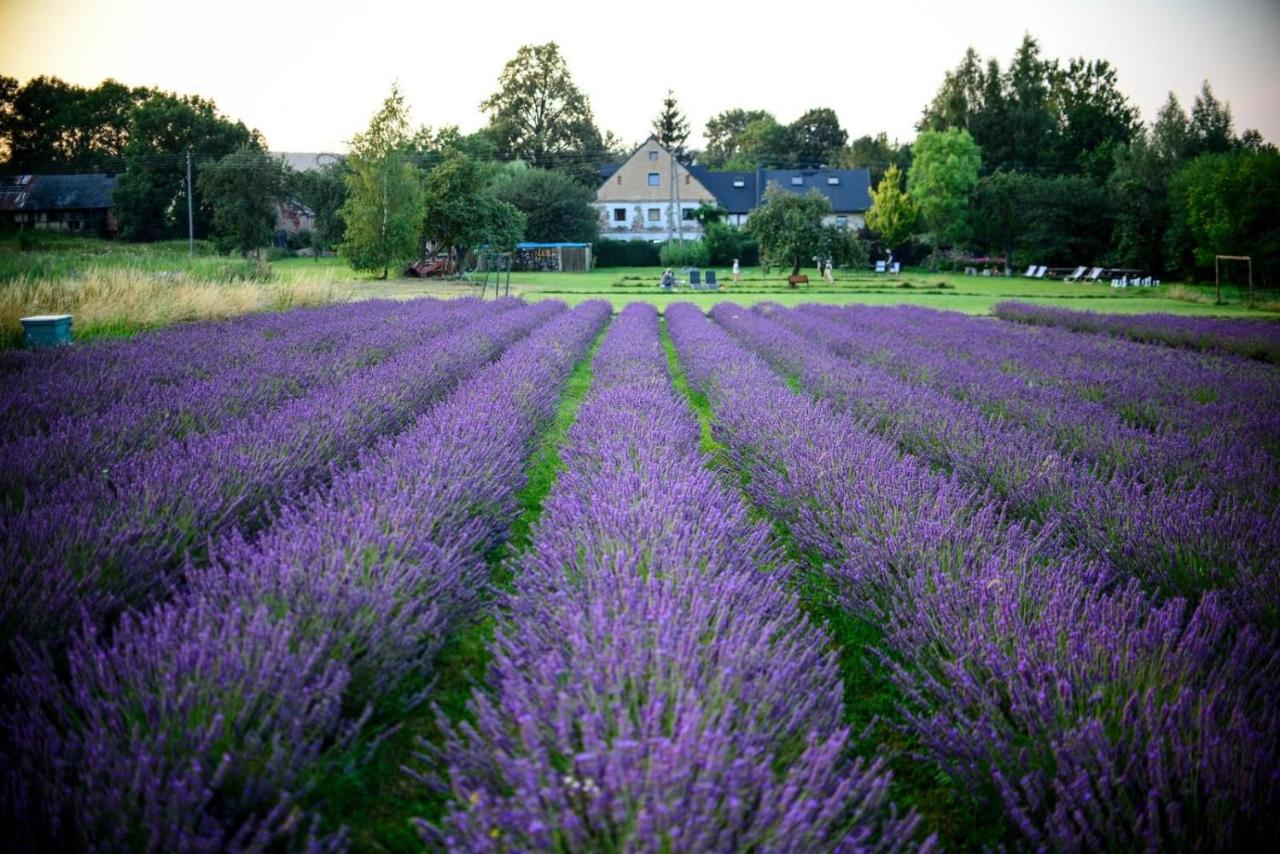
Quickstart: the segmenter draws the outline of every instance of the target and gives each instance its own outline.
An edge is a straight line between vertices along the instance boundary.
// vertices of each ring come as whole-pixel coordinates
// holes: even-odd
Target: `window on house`
[[[848,223],[848,217],[844,215],[837,215],[835,218],[836,225],[842,227],[846,227]]]
[[[617,186],[622,184],[622,176],[619,174],[616,179]]]
[[[627,213],[626,208],[613,208],[613,218],[615,222],[625,222],[627,218]]]
[[[827,185],[840,185],[840,180],[838,176],[828,176],[827,181]]]
[[[791,185],[796,186],[803,186],[803,177],[798,175],[791,177]]]
[[[647,180],[648,186],[655,187],[660,186],[660,173],[652,172],[648,173]]]
[[[686,173],[684,176],[684,181],[686,185],[690,184],[690,175]]]
[[[648,153],[648,159],[651,161],[658,161],[658,152],[655,150],[650,150]]]
[[[687,221],[692,221],[695,219],[694,214],[695,213],[694,209],[686,208],[682,208],[682,220]]]
[[[739,178],[735,178],[732,184],[734,188],[745,188],[745,179]]]
[[[647,219],[651,222],[661,222],[661,208],[649,208],[647,212]]]

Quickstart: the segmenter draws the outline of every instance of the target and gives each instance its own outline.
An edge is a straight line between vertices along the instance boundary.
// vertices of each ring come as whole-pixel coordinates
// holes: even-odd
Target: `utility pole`
[[[671,156],[675,197],[676,219],[677,239],[679,245],[683,246],[683,229],[682,222],[683,218],[681,205],[678,175],[679,165],[674,152],[672,152]]]
[[[192,157],[191,150],[188,149],[186,160],[187,174],[187,196],[189,235],[189,257],[194,257],[194,232],[193,209],[192,163]]]
[[[676,162],[669,149],[668,153],[670,160],[669,213],[669,222],[668,241],[673,237],[673,230],[678,220],[678,211],[676,208],[677,174]]]

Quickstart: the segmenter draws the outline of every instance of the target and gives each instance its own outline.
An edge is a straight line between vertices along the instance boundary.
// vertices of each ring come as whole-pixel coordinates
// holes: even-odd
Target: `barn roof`
[[[113,195],[118,180],[114,175],[91,173],[87,174],[43,175],[17,175],[0,177],[0,209],[32,211],[47,210],[65,210],[108,209],[113,206]]]

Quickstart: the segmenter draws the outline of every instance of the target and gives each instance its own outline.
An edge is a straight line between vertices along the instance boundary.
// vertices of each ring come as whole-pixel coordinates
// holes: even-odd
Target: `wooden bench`
[[[788,277],[789,286],[794,288],[801,284],[809,285],[809,277],[805,274],[799,274],[797,275],[792,275]]]

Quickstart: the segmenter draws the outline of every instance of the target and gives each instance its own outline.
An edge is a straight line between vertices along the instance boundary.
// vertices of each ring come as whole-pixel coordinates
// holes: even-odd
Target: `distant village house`
[[[762,203],[766,189],[772,185],[797,194],[815,190],[831,201],[832,211],[825,222],[852,230],[861,229],[870,205],[870,177],[867,169],[759,169],[747,172],[719,171],[696,165],[687,167],[674,161],[670,152],[652,136],[620,165],[603,168],[604,180],[597,191],[595,205],[601,219],[601,236],[606,239],[664,241],[681,234],[684,238],[701,239],[702,231],[693,214],[703,204],[718,206],[728,212],[727,223],[743,226],[753,210]],[[676,188],[670,186],[674,169]]]

